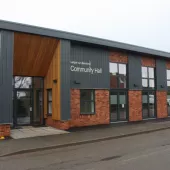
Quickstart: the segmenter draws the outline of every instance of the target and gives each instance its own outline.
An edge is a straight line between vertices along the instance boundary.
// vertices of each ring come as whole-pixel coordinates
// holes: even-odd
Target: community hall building
[[[38,126],[46,125],[60,129],[68,129],[74,127],[79,127],[113,123],[118,122],[132,122],[153,119],[161,119],[170,117],[170,53],[151,49],[103,39],[66,32],[49,29],[27,25],[4,21],[0,20],[0,25],[0,136],[9,136],[11,128],[25,125]]]

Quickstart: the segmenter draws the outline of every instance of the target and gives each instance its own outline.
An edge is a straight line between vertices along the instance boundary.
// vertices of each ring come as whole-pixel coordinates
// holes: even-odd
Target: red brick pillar
[[[5,124],[1,124],[0,127],[0,137],[4,136],[5,137],[11,136],[10,135],[10,125]]]
[[[165,91],[156,91],[156,95],[157,109],[157,118],[164,118],[168,117],[167,104],[167,92]]]
[[[130,91],[128,92],[129,102],[129,121],[141,121],[142,119],[142,92],[140,91]]]

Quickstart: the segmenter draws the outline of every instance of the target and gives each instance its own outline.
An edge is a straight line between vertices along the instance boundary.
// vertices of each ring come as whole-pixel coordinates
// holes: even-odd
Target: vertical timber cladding
[[[48,114],[47,105],[47,89],[52,89],[52,99],[53,103],[52,108],[52,118],[55,120],[60,120],[60,42],[57,43],[57,39],[56,41],[56,48],[52,57],[52,58],[47,74],[44,79],[44,117],[47,118],[47,112]],[[54,81],[58,80],[57,81],[57,82]]]
[[[52,119],[55,120],[69,120],[70,118],[70,66],[70,41],[64,40],[60,40],[58,43],[54,54],[46,76],[44,80],[44,117],[47,118],[47,89],[52,89]]]
[[[98,48],[85,46],[83,45],[76,44],[72,44],[71,47],[71,56],[70,63],[71,83],[71,88],[86,89],[108,89],[110,88],[109,69],[109,52],[106,50]]]
[[[0,123],[3,124],[11,124],[12,122],[13,108],[12,103],[12,91],[13,89],[12,84],[13,66],[13,43],[14,37],[13,32],[4,31],[0,31],[0,37],[1,35],[0,42]]]

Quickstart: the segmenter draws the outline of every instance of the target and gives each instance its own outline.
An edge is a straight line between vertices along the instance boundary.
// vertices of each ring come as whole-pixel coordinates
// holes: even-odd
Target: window
[[[155,83],[154,76],[155,78],[154,73],[154,68],[150,67],[142,67],[142,87],[145,88],[149,88],[153,89],[155,87]]]
[[[155,116],[155,92],[151,91],[149,93],[149,91],[147,92],[143,92],[142,95],[142,101],[143,113],[143,117],[144,119],[149,118],[154,118]]]
[[[116,121],[120,121],[127,120],[127,96],[126,92],[119,92],[111,91],[110,94],[110,121],[112,122]]]
[[[1,47],[2,49],[1,44],[2,44],[1,41],[2,37],[1,39],[2,35],[0,31],[0,55],[1,53]]]
[[[48,90],[47,91],[47,102],[48,114],[51,115],[52,115],[52,90],[50,89]]]
[[[168,91],[167,94],[167,106],[168,112],[168,116],[170,116],[170,91]]]
[[[111,62],[109,68],[110,66],[110,88],[126,88],[126,79],[127,81],[126,73],[126,64],[112,63]]]
[[[167,70],[167,86],[170,91],[170,70]]]
[[[167,70],[167,85],[168,89],[167,96],[167,104],[168,112],[168,116],[170,116],[170,70]]]
[[[80,112],[83,114],[94,114],[95,112],[95,103],[94,94],[94,90],[80,90],[80,103],[81,101],[80,108]]]
[[[15,76],[13,79],[14,88],[23,88],[27,89],[32,88],[32,77],[27,77],[19,76]]]

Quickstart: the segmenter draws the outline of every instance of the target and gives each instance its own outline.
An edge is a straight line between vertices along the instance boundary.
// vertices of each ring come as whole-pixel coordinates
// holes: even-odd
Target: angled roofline
[[[91,44],[104,46],[114,48],[137,52],[142,53],[159,56],[163,57],[170,58],[170,53],[153,49],[147,48],[129,44],[118,42],[113,41],[95,37],[82,35],[79,34],[62,31],[52,29],[29,25],[18,23],[1,20],[0,21],[0,29],[14,31],[19,32],[28,33],[46,36],[53,37],[61,39],[66,39],[68,40],[82,42]]]

